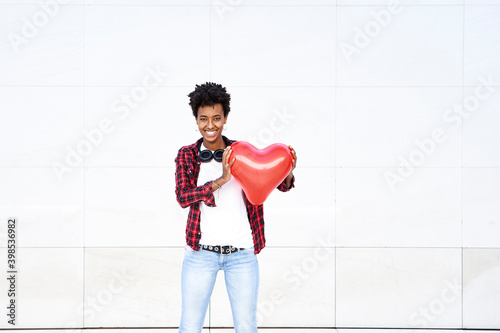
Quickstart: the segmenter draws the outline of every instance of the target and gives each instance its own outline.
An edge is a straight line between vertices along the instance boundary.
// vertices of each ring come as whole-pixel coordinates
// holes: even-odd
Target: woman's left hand
[[[297,158],[295,150],[290,146],[287,147],[289,147],[291,151],[293,156],[292,163],[292,167],[290,171],[285,180],[288,187],[289,186],[290,186],[293,176],[293,170],[294,170],[296,166]]]
[[[293,157],[292,163],[293,161],[291,172],[295,169],[296,165],[297,158],[295,150],[290,146],[289,147],[292,153]]]

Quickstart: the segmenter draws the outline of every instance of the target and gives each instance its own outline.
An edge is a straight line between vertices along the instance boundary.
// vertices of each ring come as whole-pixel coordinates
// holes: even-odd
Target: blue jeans
[[[256,318],[259,281],[259,270],[257,258],[253,247],[227,255],[212,252],[204,250],[195,251],[186,245],[181,277],[182,293],[182,312],[179,333],[197,333],[201,332],[218,271],[224,270],[225,282],[231,306],[234,326],[236,333],[257,333],[257,322]]]

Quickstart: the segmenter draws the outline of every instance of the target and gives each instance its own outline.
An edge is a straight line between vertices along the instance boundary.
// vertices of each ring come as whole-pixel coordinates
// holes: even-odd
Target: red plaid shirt
[[[200,161],[198,155],[199,148],[203,139],[202,138],[192,145],[181,147],[175,160],[176,166],[175,179],[176,177],[176,188],[175,190],[178,202],[182,208],[190,207],[186,229],[186,243],[192,248],[197,251],[200,249],[199,242],[201,238],[200,221],[200,203],[204,202],[207,206],[212,207],[216,206],[211,183],[210,181],[201,186],[197,186],[197,182],[200,170]],[[255,251],[257,255],[265,246],[263,205],[254,205],[250,203],[243,191],[243,197],[246,205],[247,213],[252,232]],[[278,186],[279,190],[285,192],[294,187],[294,177],[289,188],[284,181]],[[229,140],[225,137],[223,137],[226,143],[229,145],[236,141]]]

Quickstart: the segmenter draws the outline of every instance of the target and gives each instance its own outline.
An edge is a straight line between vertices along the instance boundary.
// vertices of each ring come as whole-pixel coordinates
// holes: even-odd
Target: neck
[[[213,143],[209,143],[204,140],[203,143],[204,146],[208,149],[214,151],[220,149],[224,149],[226,148],[226,144],[223,138],[221,136],[217,141]]]

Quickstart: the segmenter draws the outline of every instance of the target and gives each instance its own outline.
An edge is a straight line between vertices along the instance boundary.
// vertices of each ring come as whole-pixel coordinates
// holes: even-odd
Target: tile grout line
[[[86,300],[85,296],[86,288],[85,290],[86,282],[86,168],[86,154],[84,154],[83,159],[83,166],[84,164],[83,173],[83,251],[82,255],[83,265],[83,273],[82,300],[83,306],[82,319],[82,328],[85,328],[85,305]],[[84,117],[83,128],[85,131],[86,115],[86,59],[86,51],[85,46],[86,42],[85,38],[86,36],[85,32],[86,24],[86,8],[87,0],[84,0],[83,5],[83,109]]]
[[[461,126],[461,259],[460,257],[461,263],[460,267],[461,271],[461,292],[460,317],[461,321],[460,326],[464,330],[464,310],[463,312],[464,304],[464,242],[464,177],[464,126]],[[465,81],[465,27],[466,11],[465,0],[463,0],[462,21],[463,19],[462,26],[462,94],[461,98],[463,106],[465,91],[464,92]]]
[[[212,82],[212,15],[213,11],[212,10],[213,6],[212,5],[212,0],[209,0],[209,81]],[[204,326],[205,326],[206,319],[208,316],[208,331],[211,332],[212,314],[212,296],[210,296],[208,304],[208,313],[205,313],[205,318],[203,327]]]
[[[334,311],[334,327],[338,326],[337,325],[337,235],[336,231],[337,221],[336,217],[337,211],[337,168],[334,168],[334,209],[333,220],[334,226],[333,230],[334,234],[333,240],[334,242],[333,246],[334,250],[333,252],[334,268],[334,307],[333,305]],[[338,1],[336,1],[335,14],[335,43],[334,47],[335,51],[334,56],[335,56],[334,63],[334,104],[333,102],[334,110],[334,164],[338,163],[337,162],[337,132],[337,81],[338,59],[338,51],[337,47],[338,33]]]
[[[209,80],[212,81],[212,0],[210,0],[209,15]]]
[[[331,89],[335,88],[352,89],[427,89],[432,89],[441,88],[445,89],[454,88],[462,88],[462,85],[444,86],[433,86],[429,85],[423,86],[403,86],[405,85],[397,86],[346,86],[340,85],[336,86],[330,85],[320,85],[316,86],[312,85],[308,86],[300,86],[290,85],[286,86],[278,85],[271,85],[267,86],[263,85],[259,86],[247,86],[231,85],[231,89],[260,89],[264,90],[273,89]],[[0,88],[48,88],[82,88],[84,85],[43,84],[45,85],[29,84],[24,85],[14,84],[0,84]],[[85,87],[94,88],[135,88],[136,86],[127,84],[123,85],[102,85],[90,84]],[[166,85],[158,85],[157,88],[166,88],[170,89],[189,88],[192,86]],[[478,86],[470,86],[464,85],[463,87],[474,88]],[[500,85],[491,85],[491,87],[500,87]]]

